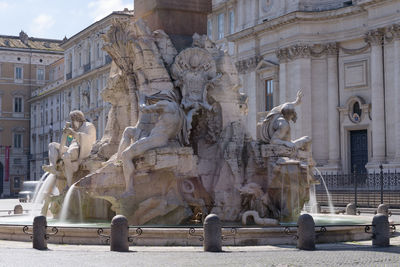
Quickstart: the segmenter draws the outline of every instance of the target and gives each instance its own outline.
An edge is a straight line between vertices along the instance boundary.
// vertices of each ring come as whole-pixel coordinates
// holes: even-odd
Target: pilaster
[[[383,53],[382,48],[384,36],[384,32],[381,28],[367,33],[365,39],[371,46],[371,93],[372,115],[372,164],[382,163],[385,159],[385,117],[384,94],[384,85],[383,62]]]
[[[339,168],[340,156],[340,152],[339,117],[339,111],[337,110],[338,104],[338,85],[338,47],[336,43],[331,43],[326,46],[327,55],[328,87],[328,122],[329,144],[329,153],[328,151],[329,158],[328,163],[331,167],[335,168]]]
[[[394,42],[394,53],[393,55],[394,59],[393,63],[394,73],[394,79],[395,101],[395,127],[396,131],[395,136],[395,143],[396,147],[395,160],[396,163],[400,163],[400,25],[392,25],[388,30],[391,34],[392,40],[390,40]]]

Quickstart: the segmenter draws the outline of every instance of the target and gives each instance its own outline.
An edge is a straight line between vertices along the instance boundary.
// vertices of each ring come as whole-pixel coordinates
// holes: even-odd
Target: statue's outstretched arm
[[[293,102],[292,103],[292,104],[297,105],[299,105],[301,102],[302,96],[303,98],[303,93],[301,89],[297,92],[297,96],[295,101]]]

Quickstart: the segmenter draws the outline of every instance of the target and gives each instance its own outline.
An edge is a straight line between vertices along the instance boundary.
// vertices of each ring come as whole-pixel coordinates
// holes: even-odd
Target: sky
[[[108,15],[113,11],[123,10],[125,8],[133,9],[133,0],[0,0],[0,35],[7,35],[18,36],[22,29],[28,36],[33,37],[53,39],[63,39],[65,36],[69,38],[93,23]]]

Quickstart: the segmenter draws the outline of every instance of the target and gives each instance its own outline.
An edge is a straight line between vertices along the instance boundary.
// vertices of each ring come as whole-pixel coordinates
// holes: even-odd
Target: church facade
[[[381,163],[385,169],[395,170],[400,167],[400,0],[358,0],[348,1],[326,0],[215,0],[212,4],[212,12],[208,17],[207,25],[209,38],[215,41],[233,55],[242,81],[242,91],[248,95],[248,111],[247,128],[254,139],[257,135],[257,122],[265,117],[273,107],[288,101],[294,101],[297,91],[301,89],[304,95],[302,103],[297,109],[298,121],[293,126],[292,139],[306,135],[312,137],[312,152],[317,166],[321,171],[330,173],[369,172],[377,171]]]

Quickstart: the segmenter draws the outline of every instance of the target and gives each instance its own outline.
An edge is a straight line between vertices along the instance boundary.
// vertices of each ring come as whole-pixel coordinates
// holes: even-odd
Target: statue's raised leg
[[[121,157],[123,164],[123,170],[126,186],[126,192],[133,192],[134,188],[133,187],[133,182],[131,178],[135,169],[133,161],[134,158],[143,154],[147,151],[151,149],[160,147],[165,146],[168,142],[168,136],[151,136],[141,139],[137,141],[122,152]]]

